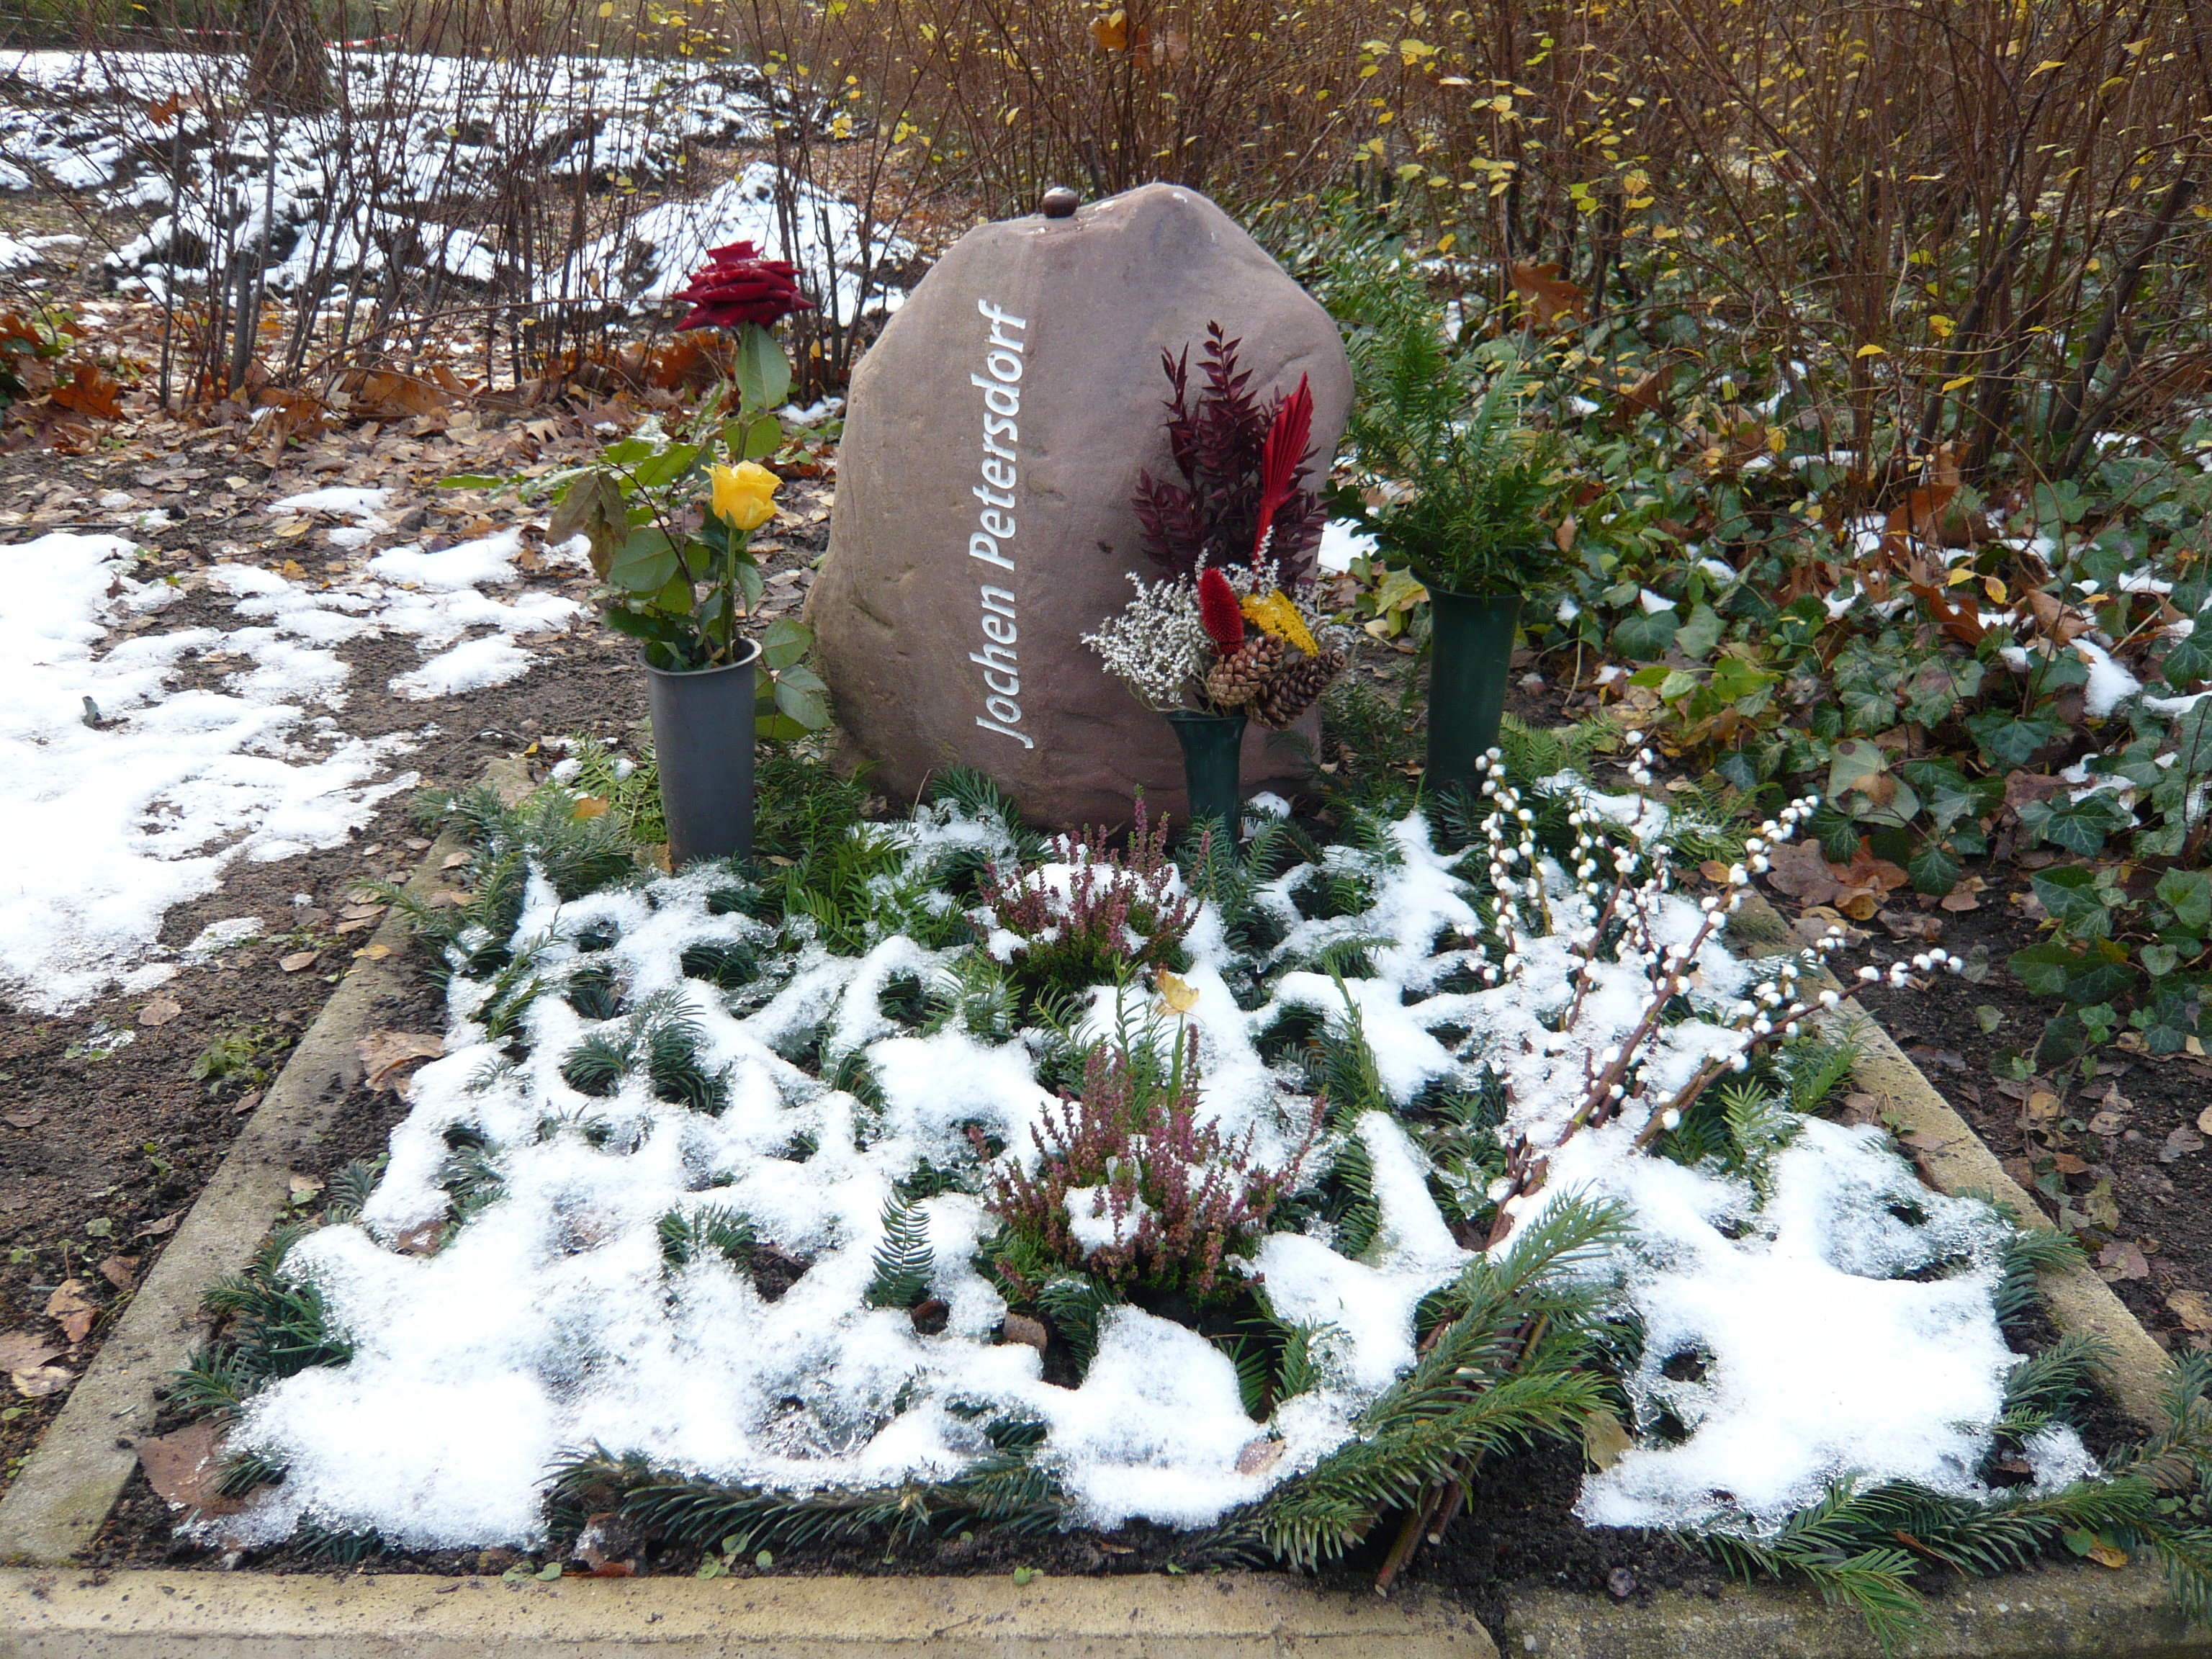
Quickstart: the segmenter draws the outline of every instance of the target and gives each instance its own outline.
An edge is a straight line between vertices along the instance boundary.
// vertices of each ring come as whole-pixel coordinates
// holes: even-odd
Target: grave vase
[[[1520,595],[1468,594],[1431,585],[1431,647],[1425,789],[1433,795],[1456,785],[1471,789],[1476,787],[1475,761],[1495,744],[1503,714],[1521,603]]]
[[[750,856],[752,841],[755,728],[755,669],[761,647],[753,640],[741,660],[714,669],[673,672],[647,665],[648,700],[672,871],[699,859]]]
[[[1236,843],[1242,817],[1241,753],[1248,717],[1242,714],[1222,715],[1178,710],[1165,716],[1182,748],[1189,807],[1188,832],[1194,835],[1208,818],[1223,825],[1232,847]]]

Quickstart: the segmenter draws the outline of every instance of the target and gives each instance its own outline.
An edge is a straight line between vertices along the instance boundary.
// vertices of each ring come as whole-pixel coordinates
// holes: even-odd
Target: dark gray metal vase
[[[1431,586],[1432,633],[1425,787],[1436,793],[1455,785],[1473,789],[1478,782],[1475,761],[1495,744],[1504,711],[1521,603],[1520,595],[1469,594]]]
[[[754,810],[755,667],[761,651],[757,641],[749,641],[749,653],[743,660],[716,669],[674,673],[647,665],[649,709],[672,870],[700,859],[750,854]]]

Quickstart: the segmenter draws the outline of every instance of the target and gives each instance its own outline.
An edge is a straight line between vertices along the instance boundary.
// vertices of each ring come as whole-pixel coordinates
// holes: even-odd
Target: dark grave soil
[[[2027,993],[2004,968],[2010,953],[2048,937],[2016,903],[1984,891],[1981,908],[1944,919],[1943,948],[1970,958],[1966,975],[1932,975],[1911,988],[1856,987],[1859,998],[2051,1219],[2081,1236],[2100,1272],[2158,1342],[2173,1351],[2212,1346],[2212,1316],[2204,1299],[2212,1282],[2212,1153],[2197,1121],[2212,1104],[2212,1062],[2191,1055],[2151,1056],[2108,1045],[2069,1069],[2029,1072],[2018,1057],[2033,1054],[2045,1023],[2060,1005]],[[1910,944],[1872,939],[1857,957],[1881,965],[1914,953]]]

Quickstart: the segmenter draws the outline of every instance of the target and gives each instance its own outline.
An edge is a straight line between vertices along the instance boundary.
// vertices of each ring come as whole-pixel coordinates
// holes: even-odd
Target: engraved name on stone
[[[981,483],[971,490],[981,502],[976,530],[969,537],[968,555],[1006,573],[1005,581],[983,581],[980,586],[980,623],[984,640],[982,651],[970,653],[969,660],[980,667],[985,713],[976,717],[976,726],[1035,748],[1034,739],[1021,730],[1016,593],[1010,585],[1015,574],[1016,501],[1020,383],[1024,374],[1025,319],[1010,314],[989,299],[978,299],[977,311],[988,322],[982,374],[970,373],[971,385],[982,392]]]

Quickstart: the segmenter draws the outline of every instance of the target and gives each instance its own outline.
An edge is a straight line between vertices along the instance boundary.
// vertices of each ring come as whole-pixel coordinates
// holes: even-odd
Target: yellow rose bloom
[[[713,513],[736,531],[746,532],[755,530],[775,515],[777,509],[772,499],[781,482],[775,475],[757,463],[745,460],[734,468],[718,465],[710,468]]]

